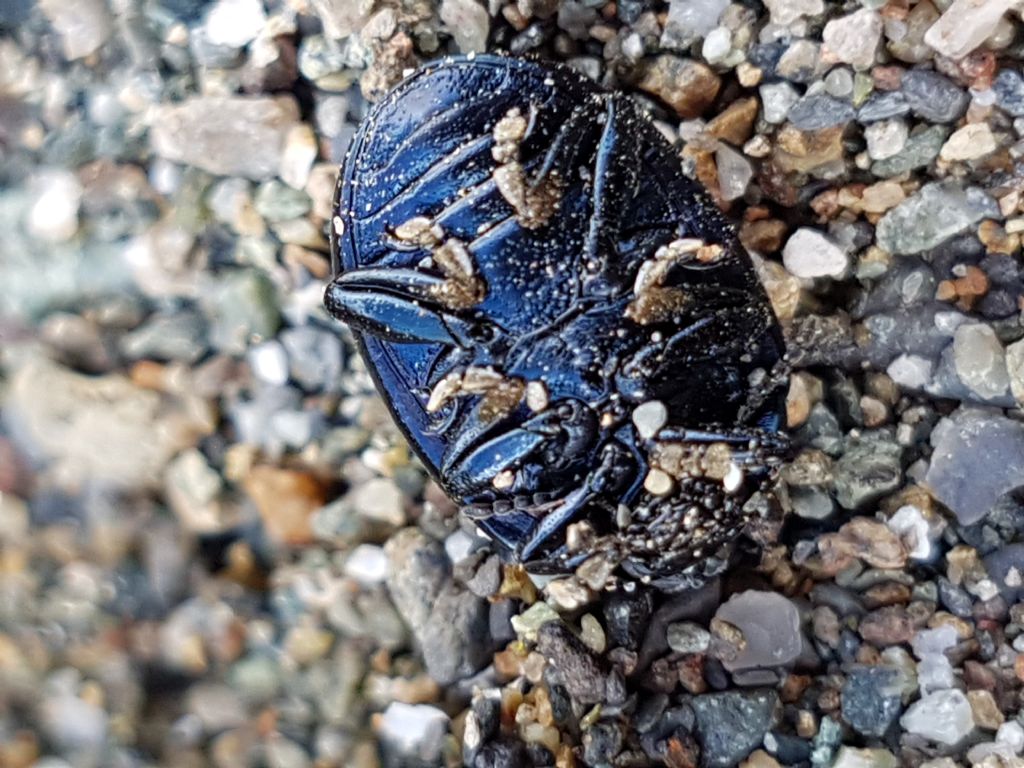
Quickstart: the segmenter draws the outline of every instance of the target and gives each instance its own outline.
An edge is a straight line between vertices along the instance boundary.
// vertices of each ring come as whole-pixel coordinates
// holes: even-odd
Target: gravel
[[[1024,681],[1024,359],[1021,150],[1024,110],[1020,12],[1007,0],[829,3],[818,0],[669,0],[374,3],[345,0],[154,0],[143,2],[16,0],[0,4],[0,556],[0,764],[38,768],[163,765],[389,768],[532,766],[950,767],[1016,765],[1024,748],[1020,704]],[[786,411],[794,448],[777,488],[754,499],[755,515],[724,571],[695,590],[668,595],[596,558],[553,580],[504,563],[425,473],[376,395],[350,334],[321,309],[336,170],[371,103],[418,64],[444,55],[502,49],[557,59],[636,98],[732,221],[755,261],[783,327],[794,375]],[[647,437],[665,425],[671,402],[632,402],[625,416]]]

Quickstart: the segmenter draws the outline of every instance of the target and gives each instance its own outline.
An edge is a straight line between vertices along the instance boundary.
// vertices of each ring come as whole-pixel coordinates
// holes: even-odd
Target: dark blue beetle
[[[742,504],[769,479],[788,447],[779,431],[786,379],[781,331],[756,276],[732,229],[695,184],[682,175],[677,155],[632,100],[604,90],[569,68],[493,55],[442,60],[412,74],[373,109],[353,141],[337,190],[333,231],[334,277],[324,298],[330,313],[351,325],[375,381],[410,442],[441,485],[507,554],[539,571],[564,572],[599,551],[636,576],[679,585],[721,567],[724,551],[746,522]]]

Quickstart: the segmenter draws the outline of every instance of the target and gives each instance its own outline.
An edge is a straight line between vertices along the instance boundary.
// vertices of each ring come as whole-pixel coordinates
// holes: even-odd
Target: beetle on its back
[[[724,565],[723,553],[746,523],[742,504],[769,480],[788,448],[780,429],[785,388],[784,348],[777,320],[733,231],[699,188],[682,174],[676,154],[631,99],[601,89],[570,69],[499,56],[478,56],[435,63],[410,76],[373,109],[354,140],[338,186],[332,239],[335,274],[324,299],[330,312],[352,326],[370,371],[403,432],[441,485],[507,555],[538,570],[567,571],[599,551],[635,576],[673,587],[693,583]]]

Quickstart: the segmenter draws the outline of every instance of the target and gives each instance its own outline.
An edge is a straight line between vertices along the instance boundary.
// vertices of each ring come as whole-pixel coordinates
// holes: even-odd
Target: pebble
[[[871,172],[882,178],[890,178],[920,168],[927,166],[937,157],[948,134],[948,130],[943,126],[937,125],[912,133],[908,138],[902,150],[891,158],[877,161],[871,165]]]
[[[403,760],[417,759],[429,764],[440,762],[449,725],[449,718],[441,709],[424,704],[408,704],[400,702],[391,702],[382,714],[378,724],[378,736],[386,746],[396,751]]]
[[[792,108],[800,99],[800,94],[793,85],[785,81],[762,84],[759,89],[762,105],[763,118],[770,124],[781,124],[786,120]]]
[[[815,131],[840,125],[845,125],[855,117],[856,111],[849,102],[822,93],[805,96],[798,101],[790,108],[788,116],[791,123],[800,130],[809,131]]]
[[[1009,67],[1000,69],[993,83],[993,88],[996,98],[996,102],[999,107],[1014,117],[1024,116],[1024,78],[1018,70]]]
[[[209,340],[214,349],[230,354],[243,354],[251,342],[271,338],[279,326],[281,321],[273,284],[263,272],[255,269],[242,269],[226,273],[214,283],[208,286],[201,300],[210,323]]]
[[[97,51],[106,43],[113,31],[113,21],[104,0],[75,0],[74,4],[63,0],[39,0],[39,7],[60,36],[65,57],[70,60],[82,59]]]
[[[440,18],[450,29],[460,52],[464,53],[481,52],[485,50],[490,27],[490,18],[486,8],[475,0],[442,0],[440,8]]]
[[[26,454],[49,462],[56,477],[70,485],[93,482],[128,491],[157,487],[170,457],[189,444],[188,428],[191,422],[185,414],[168,408],[157,392],[137,386],[122,375],[84,376],[40,358],[21,367],[11,377],[4,404],[4,414],[10,422],[15,440]]]
[[[855,730],[865,736],[882,737],[887,733],[903,711],[900,684],[901,672],[888,666],[863,666],[857,665],[849,670],[841,692],[841,707],[843,718]]]
[[[287,354],[282,344],[276,340],[271,340],[250,348],[247,354],[247,359],[255,376],[266,383],[274,385],[283,385],[288,381],[289,375]]]
[[[667,54],[663,54],[656,57],[645,70],[637,87],[665,101],[681,118],[690,119],[698,117],[711,105],[718,93],[721,83],[720,79],[714,71],[702,63]]]
[[[717,27],[722,16],[729,4],[728,0],[701,0],[697,3],[690,0],[670,0],[666,22],[659,44],[664,48],[683,51],[696,41],[705,38]]]
[[[954,687],[956,678],[951,662],[944,654],[936,653],[926,653],[922,655],[917,667],[917,673],[918,685],[923,696],[934,691],[947,690]]]
[[[921,562],[930,560],[933,553],[933,538],[937,537],[928,521],[918,507],[910,504],[901,506],[887,521],[888,527],[899,535],[909,558]]]
[[[718,172],[719,189],[723,200],[730,201],[742,198],[746,192],[754,174],[753,166],[743,155],[724,144],[720,144],[715,153],[716,164]]]
[[[932,249],[948,240],[984,218],[997,218],[999,214],[994,200],[977,188],[964,189],[954,182],[927,184],[917,193],[888,212],[878,223],[876,235],[879,246],[890,253],[899,254],[913,254]]]
[[[968,736],[975,727],[971,706],[968,699],[961,690],[951,689],[928,694],[912,704],[900,720],[900,724],[910,733],[922,736],[928,740],[948,745],[955,745]]]
[[[978,323],[966,323],[959,326],[954,334],[953,349],[953,360],[957,376],[963,384],[981,399],[989,399],[1004,396],[1009,387],[1009,382],[1004,348],[990,326]]]
[[[604,700],[605,690],[605,680],[604,673],[590,650],[560,621],[549,621],[540,626],[537,633],[537,648],[559,674],[562,682],[571,697],[582,705],[594,705]]]
[[[839,748],[834,761],[829,768],[898,768],[900,761],[887,749],[879,747],[865,748],[857,748],[844,745]]]
[[[997,144],[988,123],[971,123],[959,129],[952,134],[943,146],[940,152],[940,157],[947,162],[975,160],[990,154],[996,150]]]
[[[812,16],[820,16],[825,10],[824,0],[765,0],[765,5],[769,10],[772,23],[786,28],[803,17]]]
[[[967,695],[972,709],[974,720],[978,727],[985,730],[996,731],[1003,725],[1005,718],[994,698],[992,692],[981,689],[968,691]]]
[[[1011,392],[1019,405],[1024,405],[1024,339],[1007,345],[1005,352],[1006,365]]]
[[[667,640],[669,648],[678,653],[691,654],[697,654],[706,652],[709,646],[711,637],[710,632],[702,626],[693,622],[675,622],[668,625],[667,632]]]
[[[858,121],[867,124],[882,120],[905,116],[910,113],[910,107],[905,96],[900,91],[887,91],[885,92],[874,92],[869,97],[860,107],[858,111]]]
[[[218,0],[210,7],[205,20],[205,34],[211,44],[235,48],[241,48],[256,38],[268,22],[261,0]]]
[[[922,69],[911,69],[905,73],[901,81],[900,88],[911,109],[917,116],[934,123],[952,123],[961,117],[967,109],[969,96],[951,80],[938,72]]]
[[[26,224],[28,232],[40,241],[48,243],[61,243],[69,240],[78,232],[79,222],[79,211],[82,201],[83,189],[76,175],[68,171],[60,169],[49,169],[34,175],[31,184],[34,200],[29,208]]]
[[[178,104],[160,106],[155,112],[150,129],[150,142],[154,152],[165,159],[197,167],[216,175],[237,176],[255,180],[266,180],[277,176],[281,168],[289,135],[298,122],[298,108],[292,97],[194,96]]]
[[[419,643],[425,665],[430,676],[442,686],[451,685],[457,681],[473,676],[487,665],[491,660],[493,642],[490,638],[489,610],[487,601],[450,582],[440,592],[431,605],[426,622],[420,628],[412,627]]]
[[[849,15],[834,19],[827,23],[822,33],[823,43],[822,53],[824,57],[849,64],[856,69],[868,69],[873,65],[883,29],[882,19],[877,12],[868,8],[863,8]]]
[[[994,412],[966,407],[962,407],[938,423],[931,435],[933,453],[924,481],[938,500],[953,512],[961,524],[968,525],[982,520],[1001,495],[1020,485],[1020,479],[1024,474],[1024,425]]]
[[[902,447],[882,433],[853,443],[836,464],[833,484],[836,501],[845,509],[860,509],[884,495],[897,489],[902,481]]]
[[[280,166],[278,175],[286,184],[297,190],[301,190],[306,186],[310,173],[319,151],[317,140],[312,128],[305,123],[292,126],[286,135],[281,153]]]
[[[382,547],[370,544],[360,544],[354,548],[345,560],[344,571],[346,575],[366,586],[373,586],[384,582],[388,573],[388,559]]]
[[[640,437],[645,440],[654,437],[667,422],[668,414],[667,407],[660,401],[652,400],[641,404],[632,411],[632,420]]]
[[[761,744],[766,734],[774,723],[778,697],[774,690],[733,691],[706,694],[694,697],[690,703],[696,718],[696,732],[701,745],[703,765],[713,768],[727,768],[733,766],[748,755]]]
[[[788,665],[799,656],[802,646],[801,622],[799,612],[792,602],[778,593],[752,590],[734,595],[719,607],[715,615],[716,619],[726,622],[739,630],[745,643],[734,658],[722,660],[726,670],[733,671]]]
[[[898,155],[905,147],[909,134],[909,128],[904,120],[896,118],[892,118],[877,121],[867,126],[864,132],[869,157],[873,160],[884,160]]]
[[[924,41],[941,55],[954,59],[961,59],[983,44],[995,31],[1007,10],[1013,5],[1012,0],[954,0],[935,24],[931,26],[925,34]]]
[[[793,276],[801,278],[837,277],[843,274],[849,266],[849,258],[846,252],[830,238],[818,230],[808,227],[801,227],[791,235],[783,250],[783,262],[786,268]]]
[[[387,575],[387,584],[390,596],[398,611],[414,633],[423,631],[430,615],[431,607],[447,581],[449,564],[441,544],[427,536],[417,528],[404,528],[389,539],[384,548],[389,564]]]

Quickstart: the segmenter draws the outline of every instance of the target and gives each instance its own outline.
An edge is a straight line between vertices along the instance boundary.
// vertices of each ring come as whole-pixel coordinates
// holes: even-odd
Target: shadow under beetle
[[[599,552],[633,576],[671,588],[693,584],[724,567],[730,544],[748,520],[742,505],[769,480],[789,446],[780,430],[786,381],[782,334],[763,289],[731,227],[695,183],[682,174],[677,154],[630,98],[604,90],[569,68],[493,54],[434,62],[410,76],[374,107],[352,142],[337,189],[331,239],[335,276],[324,295],[328,311],[351,326],[371,374],[409,441],[438,482],[505,554],[539,572],[566,572]]]

